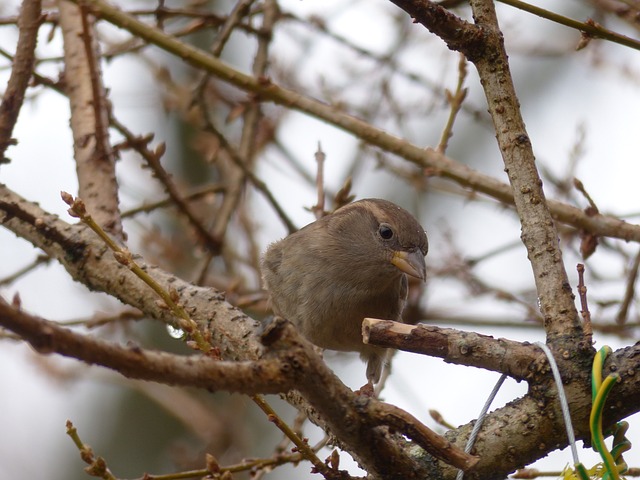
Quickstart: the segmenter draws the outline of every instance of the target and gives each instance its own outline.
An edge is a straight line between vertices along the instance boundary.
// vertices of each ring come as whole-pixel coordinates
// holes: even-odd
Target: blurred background
[[[258,132],[264,139],[255,152],[253,168],[298,228],[315,219],[308,209],[317,202],[315,153],[319,144],[326,155],[324,177],[327,194],[335,194],[350,177],[354,196],[387,198],[414,212],[428,231],[431,247],[427,260],[429,279],[414,305],[422,321],[522,341],[545,341],[538,317],[534,284],[514,211],[438,177],[427,178],[413,165],[366,145],[338,129],[303,114],[265,103]],[[203,467],[204,453],[213,453],[223,465],[272,454],[282,436],[245,396],[212,393],[125,380],[112,372],[62,358],[37,356],[29,347],[6,336],[0,343],[0,478],[86,479],[76,447],[64,433],[67,418],[120,479]],[[578,52],[579,32],[506,5],[496,4],[522,110],[549,196],[583,208],[589,205],[571,182],[578,177],[600,210],[637,224],[640,214],[638,136],[640,108],[640,52],[597,39]],[[455,91],[460,75],[460,57],[388,1],[279,0],[280,18],[269,48],[269,77],[276,83],[326,101],[418,145],[436,147],[450,111],[445,90]],[[103,24],[99,28],[109,60],[101,64],[115,117],[135,134],[155,133],[153,144],[167,142],[163,164],[184,192],[204,192],[197,200],[201,212],[219,211],[214,189],[230,169],[216,158],[218,144],[199,127],[194,116],[194,91],[201,86],[200,105],[231,139],[240,141],[242,124],[237,120],[247,95],[215,80],[204,81],[199,73],[154,48],[137,49],[128,34]],[[170,208],[131,213],[125,220],[129,249],[187,279],[217,287],[254,317],[266,316],[254,263],[267,244],[286,235],[286,228],[260,192],[248,187],[225,233],[231,244],[224,257],[209,259],[181,219]],[[14,136],[20,143],[8,151],[11,163],[0,166],[0,182],[71,223],[59,191],[77,192],[67,98],[40,85],[29,90]],[[117,301],[72,281],[60,266],[45,259],[29,243],[0,228],[0,294],[7,299],[18,293],[24,309],[52,320],[88,324],[92,320],[136,316]],[[401,352],[397,354],[382,398],[405,409],[439,432],[446,430],[428,414],[435,409],[454,427],[476,418],[498,375],[481,370],[446,364],[440,360]],[[615,349],[638,340],[639,320],[634,297],[623,328],[614,328],[638,246],[606,238],[586,262],[581,259],[576,231],[561,227],[564,260],[573,288],[577,285],[576,263],[585,262],[586,278],[597,347],[607,344]],[[477,74],[469,64],[464,86],[469,92],[455,124],[446,155],[473,168],[507,182]],[[135,152],[123,150],[117,169],[123,212],[166,198],[161,187]],[[106,321],[94,334],[117,341],[134,341],[149,348],[186,352],[186,346],[169,335],[164,325],[144,320]],[[592,18],[616,31],[636,38],[638,25],[608,13],[597,1],[556,2],[537,0],[535,4],[574,19]],[[55,80],[61,75],[62,38],[55,21],[55,2],[45,6],[52,17],[40,29],[37,73]],[[257,38],[247,28],[233,32],[221,56],[241,71],[251,72]],[[185,40],[207,49],[216,31],[183,14],[166,18],[166,31],[181,31]],[[364,384],[364,366],[355,354],[325,353],[326,361],[352,389]],[[13,55],[17,39],[17,1],[7,0],[0,7],[0,50]],[[225,18],[235,1],[187,2],[167,0],[161,5],[176,10],[191,8]],[[640,416],[633,415],[628,436],[635,445],[625,456],[630,467],[640,467]],[[535,463],[535,469],[560,470],[573,461],[565,449]],[[526,393],[526,386],[508,380],[494,402],[494,409]],[[279,467],[268,478],[308,478],[309,464]],[[120,2],[123,8],[153,13],[158,3]],[[293,421],[296,413],[276,397],[269,397],[286,420]],[[0,90],[6,85],[12,62],[0,58]],[[580,459],[589,467],[599,461],[595,453],[583,448]],[[311,444],[323,437],[318,428],[306,425]],[[469,7],[461,4],[454,13],[470,20]],[[341,467],[359,472],[343,453]],[[113,143],[123,140],[114,130]],[[139,16],[153,23],[153,14]]]

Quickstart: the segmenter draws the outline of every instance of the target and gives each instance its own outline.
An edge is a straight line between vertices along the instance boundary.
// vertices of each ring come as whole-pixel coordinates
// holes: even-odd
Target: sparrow
[[[378,382],[387,356],[387,349],[365,344],[362,339],[362,320],[368,317],[400,321],[408,291],[408,275],[424,281],[426,276],[425,256],[428,250],[427,234],[417,220],[407,211],[391,202],[380,199],[364,199],[342,207],[269,246],[262,258],[261,265],[263,284],[268,292],[274,314],[291,321],[310,342],[324,349],[358,352],[367,363],[366,374],[369,386]]]

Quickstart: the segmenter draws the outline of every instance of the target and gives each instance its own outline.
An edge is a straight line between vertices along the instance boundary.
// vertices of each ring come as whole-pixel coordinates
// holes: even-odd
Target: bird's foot
[[[359,389],[354,392],[356,395],[369,397],[371,398],[375,396],[374,388],[372,382],[368,382],[368,383],[364,385]]]

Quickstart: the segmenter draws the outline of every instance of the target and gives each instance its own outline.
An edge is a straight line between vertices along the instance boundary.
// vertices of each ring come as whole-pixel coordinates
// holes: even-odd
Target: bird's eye
[[[394,235],[394,233],[391,227],[387,224],[384,224],[384,223],[379,226],[378,233],[382,239],[387,240],[391,239]]]

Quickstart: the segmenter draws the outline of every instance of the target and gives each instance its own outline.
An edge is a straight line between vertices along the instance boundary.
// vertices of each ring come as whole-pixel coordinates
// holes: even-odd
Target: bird
[[[350,203],[323,217],[269,246],[261,259],[263,287],[267,290],[274,314],[292,322],[309,341],[323,349],[358,352],[363,360],[367,362],[366,375],[369,387],[378,382],[388,354],[388,349],[362,343],[362,319],[369,317],[400,321],[408,291],[408,275],[424,281],[426,277],[425,257],[428,251],[427,233],[411,213],[391,202],[383,199],[369,198]]]

